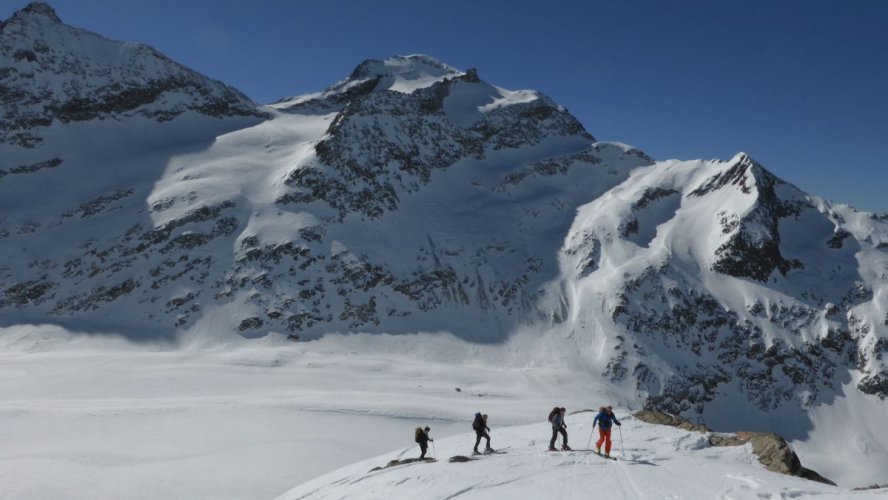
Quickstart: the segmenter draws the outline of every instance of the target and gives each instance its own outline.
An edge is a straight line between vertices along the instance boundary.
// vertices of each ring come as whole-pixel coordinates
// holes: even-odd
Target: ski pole
[[[587,443],[586,454],[587,456],[590,450],[591,442],[591,441],[594,434],[594,425],[591,431],[589,439]]]
[[[620,436],[620,440],[622,457],[625,458],[625,451],[623,446],[623,442],[621,426],[618,426]]]
[[[433,459],[437,460],[437,456],[436,447],[434,441],[432,441],[433,445]]]

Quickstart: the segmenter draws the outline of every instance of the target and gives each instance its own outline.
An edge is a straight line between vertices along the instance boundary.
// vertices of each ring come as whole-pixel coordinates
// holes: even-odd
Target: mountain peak
[[[45,3],[36,2],[28,5],[0,24],[0,87],[5,88],[0,100],[0,144],[9,143],[28,148],[37,147],[43,140],[43,130],[57,121],[62,123],[79,122],[110,117],[141,116],[158,122],[170,120],[190,110],[211,117],[234,116],[264,116],[256,104],[238,91],[187,68],[145,45],[114,41],[83,29],[68,26],[61,22],[52,7]]]
[[[418,54],[402,56],[394,56],[384,60],[368,59],[359,64],[352,72],[346,80],[336,86],[349,86],[357,82],[375,79],[380,80],[375,89],[390,90],[409,93],[417,89],[427,87],[437,82],[450,78],[462,76],[463,72],[430,56]]]
[[[23,8],[15,12],[6,22],[0,21],[0,28],[13,21],[26,22],[33,19],[39,19],[55,23],[61,23],[61,21],[52,7],[48,4],[44,2],[32,2]]]
[[[420,54],[398,55],[382,60],[368,59],[363,61],[344,79],[330,86],[322,92],[299,95],[279,100],[273,106],[279,109],[291,109],[295,106],[318,105],[319,101],[328,100],[328,105],[332,102],[334,107],[350,99],[355,95],[360,95],[375,91],[392,91],[409,94],[419,89],[426,88],[443,81],[460,77],[472,82],[479,82],[477,71],[473,69],[463,72],[431,56]]]
[[[376,76],[391,77],[399,77],[407,79],[416,79],[424,75],[437,77],[448,76],[460,76],[462,72],[453,67],[442,62],[431,56],[418,54],[404,56],[398,55],[383,60],[369,59],[364,61],[357,66],[349,77],[353,79],[371,78]]]
[[[741,151],[733,156],[728,162],[732,164],[741,164],[756,165],[757,163],[748,153]]]

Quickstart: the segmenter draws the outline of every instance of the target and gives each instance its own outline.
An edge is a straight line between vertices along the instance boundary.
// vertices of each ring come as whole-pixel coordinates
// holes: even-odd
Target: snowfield
[[[492,430],[491,435],[504,452],[478,457],[474,462],[450,463],[447,457],[470,454],[475,435],[466,434],[437,441],[438,461],[433,463],[413,463],[372,471],[373,467],[384,466],[388,461],[418,456],[417,447],[407,448],[346,467],[295,488],[278,499],[287,500],[356,498],[371,499],[478,499],[497,498],[520,499],[587,499],[603,493],[608,498],[643,499],[647,498],[700,499],[820,498],[825,499],[863,498],[885,498],[888,489],[864,492],[850,491],[802,479],[765,471],[751,451],[751,445],[717,448],[710,447],[704,434],[638,422],[631,417],[622,419],[623,426],[612,431],[615,447],[612,453],[618,460],[607,460],[585,449],[595,412],[584,412],[566,418],[573,441],[573,452],[547,452],[550,427],[545,422]],[[621,448],[620,431],[625,440]]]
[[[756,498],[760,495],[844,498],[851,486],[817,466],[816,455],[801,454],[802,463],[839,482],[840,488],[767,472],[747,448],[709,448],[703,435],[638,422],[628,416],[633,407],[590,374],[538,359],[530,362],[527,352],[557,355],[521,336],[503,345],[477,346],[446,334],[390,335],[332,335],[316,342],[292,343],[264,339],[221,345],[195,339],[174,344],[136,345],[124,340],[68,332],[52,326],[18,326],[0,331],[0,498],[274,498],[299,485],[282,498],[432,498],[448,498],[461,492],[467,498],[539,498],[544,491],[562,498],[587,498],[592,488],[604,488],[614,498]],[[595,407],[611,401],[622,419],[626,461],[611,463],[593,455],[545,453],[550,432],[544,418],[554,404],[565,405],[569,412]],[[509,454],[484,457],[478,462],[410,465],[367,474],[392,459],[419,456],[412,439],[415,426],[430,425],[439,458],[471,454],[470,420],[476,410],[489,413],[493,447],[509,447]],[[585,449],[593,414],[583,413],[567,417],[571,445]],[[853,495],[868,498],[884,497],[885,490]],[[618,433],[614,453],[620,455]]]

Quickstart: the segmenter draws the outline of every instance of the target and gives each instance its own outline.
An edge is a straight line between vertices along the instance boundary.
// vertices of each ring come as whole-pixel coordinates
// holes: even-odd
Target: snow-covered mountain
[[[0,23],[1,88],[0,143],[31,149],[42,146],[47,134],[65,124],[101,120],[123,120],[139,117],[159,122],[168,121],[189,111],[216,117],[245,116],[263,116],[256,105],[237,90],[203,76],[171,60],[151,47],[142,44],[116,42],[87,31],[63,25],[49,4],[32,3]]]
[[[72,121],[56,117],[40,128],[10,118],[4,126],[22,136],[41,136],[43,141],[3,144],[5,162],[3,185],[3,293],[0,302],[8,318],[49,318],[172,332],[211,320],[213,327],[257,337],[276,330],[311,339],[331,330],[408,331],[443,329],[477,341],[501,340],[517,323],[533,316],[542,285],[559,276],[555,257],[577,207],[625,179],[632,168],[652,163],[644,154],[625,146],[597,143],[568,112],[538,92],[505,90],[481,81],[474,71],[461,72],[423,55],[363,62],[347,79],[318,94],[285,100],[265,109],[239,100],[236,117],[201,114],[204,93],[240,94],[191,73],[188,81],[204,82],[203,93],[163,93],[138,108]],[[125,60],[101,58],[103,81],[84,75],[82,87],[115,88],[120,96],[132,93],[152,77],[186,70],[146,48],[134,49],[62,25],[46,4],[35,4],[15,14],[4,26],[4,32],[24,25],[22,39],[4,54],[11,85],[30,66],[40,66],[48,82],[89,71],[98,55],[130,53]],[[59,45],[80,56],[60,69],[16,56],[22,45]],[[47,85],[40,102],[73,99],[67,85]],[[55,41],[73,34],[85,42]],[[23,114],[13,105],[8,114]]]
[[[594,324],[626,334],[623,340],[610,336],[615,351],[603,369],[615,380],[628,378],[649,395],[650,405],[674,411],[703,413],[706,403],[727,392],[742,394],[765,413],[796,399],[803,405],[830,399],[838,383],[853,378],[860,391],[886,397],[885,365],[888,262],[888,227],[883,219],[809,196],[778,178],[743,153],[726,162],[663,162],[634,171],[629,179],[579,210],[561,254],[567,313],[572,324]]]
[[[537,91],[510,91],[481,80],[476,70],[461,71],[424,55],[363,61],[348,77],[322,91],[262,106],[230,87],[189,70],[147,46],[118,42],[63,24],[48,5],[35,2],[0,24],[0,326],[48,322],[87,332],[121,332],[140,339],[284,335],[308,341],[332,332],[406,333],[443,330],[475,344],[505,343],[520,333],[538,339],[511,361],[533,365],[554,352],[564,366],[603,378],[633,403],[702,419],[716,427],[735,427],[737,414],[761,416],[760,428],[793,421],[840,397],[888,398],[888,219],[815,198],[781,180],[743,153],[727,161],[656,162],[639,150],[621,143],[597,142],[568,111]]]

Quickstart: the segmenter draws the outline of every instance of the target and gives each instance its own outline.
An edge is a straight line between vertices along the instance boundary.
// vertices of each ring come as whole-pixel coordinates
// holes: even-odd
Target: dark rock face
[[[758,201],[755,209],[739,220],[726,214],[722,219],[723,233],[731,235],[730,239],[716,250],[717,261],[712,265],[714,270],[728,275],[765,282],[775,269],[785,275],[790,269],[802,267],[802,262],[786,260],[779,251],[780,233],[778,227],[780,219],[796,215],[804,208],[810,208],[802,201],[784,201],[775,192],[775,187],[785,183],[745,155],[732,167],[725,172],[715,176],[698,189],[692,192],[689,196],[702,196],[726,187],[731,186],[747,194],[757,191]]]
[[[880,373],[865,375],[857,385],[858,389],[865,393],[879,396],[883,398],[888,394],[888,372],[884,371],[878,372]]]
[[[369,80],[361,81],[327,97],[325,103],[315,100],[310,105],[316,108],[342,109],[327,131],[326,138],[316,145],[318,164],[292,171],[285,183],[294,190],[278,199],[281,205],[323,203],[337,211],[340,220],[350,213],[356,213],[368,218],[379,218],[384,212],[397,210],[400,198],[413,194],[429,183],[433,170],[443,170],[464,158],[483,159],[486,151],[530,147],[552,136],[582,136],[594,140],[574,117],[544,98],[491,111],[467,127],[460,126],[447,118],[443,105],[453,86],[463,83],[477,83],[477,74],[457,76],[407,94],[390,90],[372,91],[379,80],[378,76],[366,74],[362,67],[379,61],[368,61],[359,66],[352,75],[352,79],[370,76]],[[568,165],[583,158],[562,158],[558,164],[549,163],[533,166],[524,176],[537,172],[543,175],[565,172]],[[520,182],[522,177],[506,178],[506,183]],[[600,161],[587,153],[591,161]]]
[[[266,117],[265,113],[239,91],[187,69],[148,46],[111,41],[89,32],[64,25],[49,5],[42,3],[32,3],[0,24],[0,142],[30,148],[39,146],[43,141],[42,129],[56,122],[65,123],[139,116],[158,121],[168,121],[188,111],[215,117],[245,116]]]
[[[44,169],[55,168],[62,164],[63,160],[59,158],[54,158],[52,159],[27,165],[21,165],[9,168],[8,169],[0,168],[0,179],[8,175],[17,175],[33,173]]]
[[[814,398],[822,389],[832,387],[836,373],[847,365],[847,356],[854,343],[844,339],[831,348],[827,345],[809,344],[802,349],[779,342],[770,342],[760,327],[731,311],[727,311],[710,295],[667,268],[650,268],[647,272],[627,280],[622,296],[622,303],[613,312],[614,322],[637,334],[633,343],[625,342],[619,348],[624,355],[614,357],[609,374],[612,379],[619,380],[632,373],[639,389],[649,394],[646,405],[678,415],[687,412],[699,413],[715,397],[722,386],[736,380],[745,394],[763,410],[770,411],[794,397],[802,387]],[[664,349],[673,352],[689,352],[699,358],[697,362],[675,364],[675,374],[665,380],[653,373],[643,361],[627,362],[630,353],[631,359],[644,360],[649,349],[658,352]],[[772,320],[784,319],[795,323],[799,329],[809,328],[819,317],[819,310],[811,308],[771,311]]]
[[[17,282],[10,280],[8,275],[1,276],[5,285],[0,296],[0,307],[49,307],[48,315],[75,316],[109,307],[127,297],[138,296],[143,303],[157,301],[160,297],[151,297],[154,291],[185,278],[197,285],[205,284],[216,258],[211,255],[201,255],[201,249],[217,238],[230,235],[239,227],[239,220],[224,213],[236,207],[229,201],[218,205],[199,207],[181,217],[155,228],[147,229],[138,223],[130,228],[122,235],[108,235],[105,239],[88,241],[77,249],[76,254],[63,263],[33,261],[30,266],[44,270],[41,279]],[[59,220],[102,218],[123,209],[119,204],[124,203],[134,194],[134,190],[122,190],[92,200],[59,216]],[[201,308],[194,301],[202,294],[190,291],[187,295],[166,300],[164,310],[174,318],[176,326],[185,326],[187,318],[199,313]],[[146,262],[152,262],[146,274],[134,274],[133,270]],[[258,323],[247,321],[246,326],[254,329]],[[71,282],[80,285],[71,287]]]

